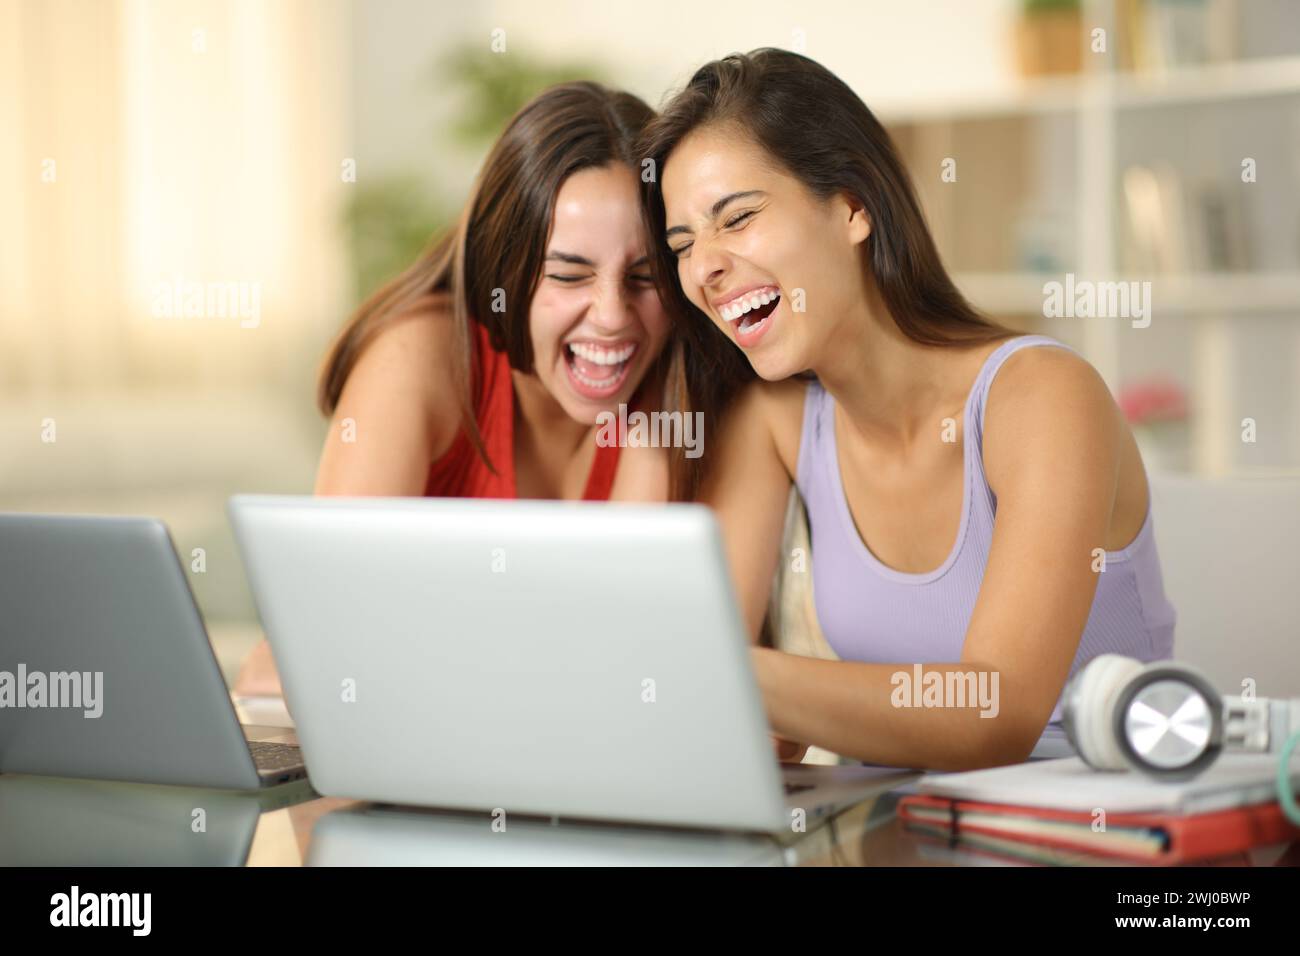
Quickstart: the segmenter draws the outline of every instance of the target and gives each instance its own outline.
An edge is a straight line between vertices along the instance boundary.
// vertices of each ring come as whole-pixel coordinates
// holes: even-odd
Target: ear
[[[853,244],[858,245],[864,242],[870,236],[872,225],[869,214],[860,200],[853,196],[846,194],[841,196],[848,214],[847,225],[848,237]]]

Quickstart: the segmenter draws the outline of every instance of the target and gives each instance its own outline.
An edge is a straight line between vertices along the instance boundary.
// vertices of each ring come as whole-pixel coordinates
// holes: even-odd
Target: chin
[[[598,424],[597,418],[604,412],[608,411],[617,412],[617,402],[602,401],[598,402],[583,398],[570,392],[562,392],[559,403],[568,416],[576,422],[591,426]],[[565,388],[566,383],[561,382],[560,389]]]
[[[756,374],[762,379],[769,382],[779,382],[795,376],[807,368],[807,364],[802,364],[794,357],[773,348],[766,353],[756,355],[747,353],[746,357]]]
[[[601,424],[600,417],[607,414],[617,417],[620,404],[627,404],[629,399],[625,397],[617,397],[617,398],[598,403],[583,401],[570,411],[570,415],[584,424],[594,426]]]

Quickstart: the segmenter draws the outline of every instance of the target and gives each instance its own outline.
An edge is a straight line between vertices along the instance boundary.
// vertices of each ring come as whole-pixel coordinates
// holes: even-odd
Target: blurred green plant
[[[413,157],[412,171],[357,183],[342,215],[352,255],[358,300],[363,299],[381,284],[408,266],[457,217],[462,197],[435,196],[418,170],[418,157]],[[552,85],[576,79],[590,79],[603,83],[604,69],[591,62],[542,60],[520,52],[491,53],[479,42],[460,45],[434,63],[429,73],[429,84],[456,97],[458,106],[449,132],[459,147],[482,156],[518,109],[540,91]]]
[[[1081,5],[1080,0],[1021,0],[1022,12],[1026,15],[1030,15],[1060,11],[1071,11],[1080,9]]]
[[[382,283],[410,265],[425,247],[452,222],[456,212],[445,203],[429,195],[426,185],[415,173],[404,173],[356,184],[352,197],[344,207],[344,223],[351,252],[357,300],[363,300]]]

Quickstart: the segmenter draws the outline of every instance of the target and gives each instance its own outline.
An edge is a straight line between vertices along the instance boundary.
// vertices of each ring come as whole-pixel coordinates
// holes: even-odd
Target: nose
[[[715,244],[707,241],[701,236],[694,241],[689,256],[689,271],[691,280],[706,294],[711,287],[717,287],[727,270],[728,264],[724,251]]]
[[[589,314],[590,323],[604,334],[613,336],[629,327],[633,322],[626,289],[621,281],[613,280],[601,284],[597,288]]]

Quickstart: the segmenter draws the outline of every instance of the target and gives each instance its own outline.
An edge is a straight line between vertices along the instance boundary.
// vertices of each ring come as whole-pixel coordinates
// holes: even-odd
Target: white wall
[[[923,3],[875,0],[794,4],[784,0],[669,0],[658,4],[572,0],[492,0],[479,4],[435,3],[419,0],[381,0],[353,5],[353,34],[355,125],[361,168],[392,172],[415,168],[425,171],[429,183],[450,199],[466,190],[475,170],[475,158],[462,156],[439,132],[455,104],[439,96],[428,78],[430,65],[441,53],[468,40],[489,46],[492,29],[505,29],[507,49],[535,55],[589,60],[605,64],[612,80],[656,106],[704,61],[770,44],[793,49],[801,30],[806,53],[840,75],[876,110],[932,98],[994,92],[1014,84],[1011,30],[1018,4],[1013,0],[927,0]]]

